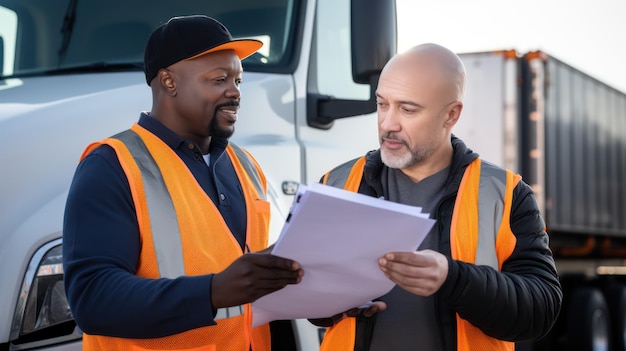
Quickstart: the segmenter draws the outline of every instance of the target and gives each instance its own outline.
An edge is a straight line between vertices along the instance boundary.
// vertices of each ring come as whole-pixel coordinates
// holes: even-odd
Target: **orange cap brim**
[[[191,60],[196,58],[213,52],[225,50],[234,50],[240,60],[242,60],[258,51],[263,45],[261,41],[253,39],[243,39],[239,40],[234,40],[227,43],[222,44],[195,55],[184,60]]]

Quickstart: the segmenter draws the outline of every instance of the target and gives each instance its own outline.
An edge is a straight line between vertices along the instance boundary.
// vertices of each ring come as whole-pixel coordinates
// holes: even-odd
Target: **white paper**
[[[420,208],[396,203],[320,184],[315,183],[308,185],[300,185],[294,199],[288,220],[285,224],[272,252],[275,255],[297,260],[305,272],[301,284],[291,285],[261,298],[253,303],[253,327],[274,320],[330,317],[354,307],[360,306],[389,292],[395,284],[387,279],[379,268],[377,260],[389,251],[413,251],[417,249],[434,223]]]

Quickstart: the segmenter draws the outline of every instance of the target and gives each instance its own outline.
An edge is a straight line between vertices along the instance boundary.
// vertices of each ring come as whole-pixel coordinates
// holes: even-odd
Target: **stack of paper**
[[[417,249],[434,223],[420,208],[396,203],[320,184],[315,183],[307,185],[300,185],[294,199],[290,213],[272,252],[275,255],[297,260],[305,272],[301,284],[291,285],[261,298],[253,303],[253,326],[280,319],[317,318],[329,317],[368,302],[389,292],[395,284],[387,279],[379,268],[377,260],[387,252],[396,251],[413,251]]]

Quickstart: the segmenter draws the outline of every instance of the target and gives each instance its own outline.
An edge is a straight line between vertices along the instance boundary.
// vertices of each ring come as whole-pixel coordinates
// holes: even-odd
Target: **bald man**
[[[514,350],[514,342],[540,338],[550,330],[560,310],[562,293],[543,220],[531,189],[518,175],[482,160],[451,132],[461,116],[465,83],[465,69],[459,57],[444,47],[431,43],[416,46],[392,58],[383,69],[376,92],[380,148],[336,167],[324,175],[322,183],[404,204],[420,207],[437,221],[419,248],[410,252],[389,252],[379,259],[379,268],[396,286],[367,309],[349,311],[325,320],[310,320],[319,325],[329,326],[321,350],[359,350],[380,351],[424,350],[435,351],[478,350]],[[392,229],[380,235],[393,235]]]

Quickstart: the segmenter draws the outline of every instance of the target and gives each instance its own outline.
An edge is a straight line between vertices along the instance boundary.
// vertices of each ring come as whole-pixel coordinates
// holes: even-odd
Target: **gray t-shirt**
[[[395,286],[390,292],[379,299],[387,303],[387,310],[378,313],[373,329],[370,347],[370,351],[410,351],[418,350],[439,351],[443,350],[441,335],[437,325],[437,318],[433,296],[423,297],[415,295]],[[385,199],[404,204],[422,207],[422,212],[430,213],[430,217],[434,218],[435,207],[443,195],[444,187],[449,171],[449,167],[416,183],[398,169],[391,169],[386,167],[382,173],[382,182]],[[440,234],[435,224],[420,246],[419,250],[428,249],[438,250],[438,246]]]

